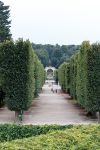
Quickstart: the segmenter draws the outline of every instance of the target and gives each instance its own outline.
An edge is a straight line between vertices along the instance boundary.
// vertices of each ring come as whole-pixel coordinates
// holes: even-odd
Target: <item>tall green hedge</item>
[[[58,70],[57,68],[54,72],[54,79],[57,84],[58,84]]]
[[[63,62],[65,63],[61,64],[58,70],[58,77],[59,83],[63,91],[65,92],[66,90],[65,75],[66,66],[66,62]]]
[[[34,56],[31,45],[29,42],[30,41],[23,42],[23,40],[19,40],[14,44],[13,42],[9,42],[9,41],[2,44],[0,48],[2,52],[2,56],[3,60],[1,64],[2,64],[1,66],[3,70],[4,81],[3,84],[4,90],[6,94],[6,103],[9,109],[11,110],[18,111],[27,110],[31,104],[32,101],[34,97],[34,66],[33,59],[34,61]]]
[[[100,44],[93,44],[89,50],[87,52],[87,92],[86,107],[88,110],[93,112],[98,111],[100,112]]]
[[[86,108],[87,91],[87,80],[88,80],[87,78],[88,74],[87,69],[88,65],[87,58],[87,53],[89,50],[91,46],[90,45],[88,41],[85,41],[85,43],[84,41],[80,47],[80,51],[78,55],[77,62],[77,69],[76,84],[76,93],[78,102],[84,107]]]
[[[39,93],[40,92],[42,87],[44,83],[45,77],[44,67],[43,66],[36,55],[35,56],[35,63],[34,61],[35,67],[34,71],[35,83],[35,94],[34,92],[35,97],[37,97]]]
[[[58,69],[58,77],[59,83],[61,87],[64,92],[70,92],[70,64],[66,62],[63,63],[63,65],[62,63]]]
[[[78,101],[78,103],[84,107],[87,111],[94,112],[100,112],[100,44],[95,44],[89,45],[91,44],[87,41],[84,41],[81,45],[79,49],[78,53],[71,57],[69,64],[69,68],[70,72],[69,74],[66,70],[66,63],[64,63],[60,66],[58,70],[59,74],[59,78],[58,78],[63,91],[64,90],[67,89],[66,79],[67,80],[69,80],[69,88],[71,96]],[[62,86],[63,84],[64,88]]]
[[[70,64],[68,63],[66,63],[65,72],[65,91],[68,93],[70,93]]]
[[[7,106],[10,110],[15,111],[19,113],[21,113],[25,110],[26,110],[30,107],[33,100],[35,96],[35,92],[37,91],[37,95],[43,85],[44,81],[44,70],[43,66],[40,62],[35,54],[29,41],[24,41],[21,39],[20,39],[14,43],[13,41],[7,41],[1,44],[0,45],[0,88],[1,86],[5,94],[5,102]]]
[[[70,63],[70,94],[74,99],[76,95],[76,90],[75,92],[76,86],[76,78],[75,80],[76,74],[75,61],[75,56],[73,56],[72,58],[71,56]]]

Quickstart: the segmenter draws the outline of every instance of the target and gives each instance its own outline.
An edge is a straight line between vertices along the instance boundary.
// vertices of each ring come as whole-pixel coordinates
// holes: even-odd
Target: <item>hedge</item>
[[[67,71],[66,66],[65,68],[66,63],[64,63],[60,66],[58,70],[59,74],[59,78],[58,78],[63,91],[67,88],[67,85],[65,85],[67,78],[70,82],[69,83],[70,94],[73,98],[77,100],[79,104],[83,107],[88,111],[93,113],[98,112],[100,112],[100,44],[95,44],[89,45],[91,44],[87,41],[84,41],[81,45],[77,54],[73,55],[70,60],[69,64],[70,68],[69,67],[70,73],[70,75]],[[63,83],[64,87],[63,89],[62,85]]]
[[[2,66],[4,77],[4,82],[3,84],[4,90],[6,94],[6,103],[9,109],[15,111],[20,111],[27,110],[31,104],[32,101],[34,97],[34,65],[33,61],[34,57],[32,49],[30,44],[29,41],[23,42],[21,39],[14,44],[13,42],[7,42],[2,44],[0,48],[1,49],[3,54],[2,57],[3,57]]]
[[[100,44],[94,44],[90,47],[92,48],[88,50],[87,53],[87,92],[86,107],[89,111],[95,112],[96,111],[100,112]]]
[[[64,130],[58,130],[52,131],[46,134],[41,135],[34,137],[27,138],[15,140],[7,142],[0,143],[0,150],[20,150],[29,150],[27,149],[36,150],[71,150],[99,150],[100,148],[100,126],[93,125],[83,126],[79,125],[81,126],[74,126],[73,128]]]
[[[36,55],[35,56],[35,61],[34,62],[35,66],[34,70],[35,84],[35,92],[34,93],[35,97],[37,97],[39,93],[40,92],[45,80],[45,74],[43,65],[41,63]]]
[[[80,47],[80,51],[77,58],[77,69],[76,84],[76,91],[77,99],[80,105],[81,105],[86,108],[86,104],[87,94],[88,90],[87,92],[87,78],[88,74],[87,69],[88,64],[87,61],[87,52],[90,48],[91,47],[88,41],[87,42],[83,42],[81,46]]]
[[[73,125],[66,125],[68,126],[62,125],[64,126],[58,125],[45,125],[41,126],[37,125],[24,125],[8,124],[0,124],[0,142],[9,141],[13,140],[18,139],[26,138],[39,135],[48,133],[49,131],[62,130],[68,129],[73,127]]]
[[[13,41],[7,41],[3,43],[0,44],[0,86],[4,92],[5,94],[5,102],[8,108],[13,111],[18,112],[15,114],[22,114],[24,110],[26,110],[30,107],[32,102],[34,98],[36,89],[38,89],[37,91],[37,95],[42,86],[44,82],[44,70],[43,66],[40,62],[35,54],[29,41],[24,41],[21,39],[20,39],[14,43]],[[38,85],[38,87],[36,83],[40,84]],[[36,72],[36,77],[35,74],[35,70]]]
[[[57,85],[58,83],[58,70],[57,68],[54,72],[54,79]]]
[[[58,77],[59,83],[63,91],[65,92],[66,90],[65,75],[65,70],[67,63],[65,62],[62,64],[61,64],[58,70]]]
[[[65,72],[65,91],[68,93],[70,93],[70,64],[68,63],[66,63]]]
[[[70,64],[66,62],[65,62],[59,66],[58,71],[58,77],[59,83],[61,87],[64,92],[70,93]]]
[[[71,97],[75,99],[76,97],[76,79],[77,69],[75,68],[77,68],[75,59],[76,55],[72,57],[70,61],[70,72],[69,77],[70,75],[70,95],[73,96]]]

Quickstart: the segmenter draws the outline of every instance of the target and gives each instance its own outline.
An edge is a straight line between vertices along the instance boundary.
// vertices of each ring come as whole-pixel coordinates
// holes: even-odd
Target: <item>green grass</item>
[[[51,129],[49,131],[44,134],[37,135],[30,137],[21,139],[11,140],[13,141],[1,142],[0,145],[0,150],[100,150],[100,125],[74,125],[76,126],[71,126],[71,128],[67,128],[67,126],[66,125],[66,129],[60,129],[60,128],[57,130],[51,128],[53,126],[47,126],[50,127]]]

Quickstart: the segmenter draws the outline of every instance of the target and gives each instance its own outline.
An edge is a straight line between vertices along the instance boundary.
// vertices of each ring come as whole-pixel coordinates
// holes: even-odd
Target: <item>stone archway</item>
[[[45,68],[46,74],[46,79],[51,80],[55,79],[54,78],[54,74],[55,68],[53,67],[47,67]]]

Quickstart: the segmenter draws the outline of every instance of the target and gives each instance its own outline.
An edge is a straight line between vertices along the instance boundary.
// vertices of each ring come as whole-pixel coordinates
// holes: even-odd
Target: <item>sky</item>
[[[100,0],[0,0],[3,1],[5,5],[10,5],[10,12],[11,16],[10,19],[12,20],[11,27],[11,32],[13,36],[14,41],[15,40],[19,38],[28,39],[32,42],[39,44],[58,44],[62,45],[75,44],[81,44],[83,40],[88,40],[92,43],[100,41]]]

